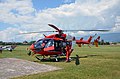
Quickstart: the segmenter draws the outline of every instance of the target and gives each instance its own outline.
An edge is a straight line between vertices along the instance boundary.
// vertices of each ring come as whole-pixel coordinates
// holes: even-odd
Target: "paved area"
[[[37,63],[25,60],[13,58],[2,58],[4,59],[0,59],[0,79],[7,79],[19,76],[33,74],[44,72],[53,71],[54,70],[58,70],[62,68],[58,68],[53,66],[42,64]]]

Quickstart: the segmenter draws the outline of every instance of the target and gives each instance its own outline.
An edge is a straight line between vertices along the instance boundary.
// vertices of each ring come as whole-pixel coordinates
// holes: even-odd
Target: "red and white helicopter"
[[[83,38],[84,37],[80,38],[80,40],[76,40],[76,44],[80,47],[85,44],[89,45],[87,46],[91,48],[90,46],[92,39],[98,34],[93,35],[95,36],[90,36],[87,40],[83,40]],[[99,36],[94,40],[94,44],[97,48],[98,47],[98,43],[100,39],[100,36]]]
[[[105,32],[109,30],[62,30],[58,28],[54,25],[52,24],[48,24],[49,26],[55,29],[55,31],[44,31],[36,32],[22,33],[22,34],[37,33],[52,32],[58,32],[57,34],[47,35],[49,36],[44,35],[45,37],[41,39],[40,39],[34,43],[29,47],[29,51],[28,55],[36,55],[35,57],[40,60],[44,59],[46,56],[54,57],[56,60],[56,61],[60,61],[57,59],[61,56],[66,56],[66,61],[70,61],[70,56],[73,50],[72,46],[72,42],[73,40],[77,43],[75,44],[84,43],[88,43],[88,41],[79,40],[75,40],[75,37],[70,39],[67,39],[67,37],[69,38],[67,34],[63,33],[65,32],[69,32],[82,31],[100,31]],[[41,57],[42,55],[42,59]],[[91,37],[90,38],[91,40]]]

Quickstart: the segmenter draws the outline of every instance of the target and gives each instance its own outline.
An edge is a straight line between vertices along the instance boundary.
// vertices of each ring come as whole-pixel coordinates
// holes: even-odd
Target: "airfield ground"
[[[62,69],[60,68],[48,65],[42,64],[37,63],[21,59],[11,58],[3,58],[1,59],[0,60],[0,79],[7,79],[20,76],[34,74],[45,72],[57,70]]]
[[[50,61],[45,62],[41,62],[36,59],[33,57],[29,57],[27,54],[28,51],[26,50],[28,46],[19,46],[11,53],[8,51],[3,51],[2,55],[1,53],[0,55],[0,59],[5,58],[15,58],[27,60],[38,63],[43,64],[54,66],[61,68],[62,68],[61,70],[49,72],[39,73],[31,75],[27,75],[13,78],[14,79],[120,79],[120,45],[111,45],[107,46],[100,46],[97,48],[93,46],[90,48],[86,46],[84,46],[80,48],[76,46],[73,53],[72,52],[72,57],[74,57],[77,53],[80,57],[81,56],[84,58],[80,58],[80,65],[75,66],[75,61],[71,61],[70,63],[67,63],[63,61],[59,62],[48,62]],[[89,57],[86,57],[87,56]]]

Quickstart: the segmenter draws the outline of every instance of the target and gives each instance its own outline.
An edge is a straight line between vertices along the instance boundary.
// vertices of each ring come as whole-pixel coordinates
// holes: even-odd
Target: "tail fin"
[[[98,36],[97,40],[100,40],[100,36]]]
[[[44,35],[43,33],[44,37],[46,37],[45,33]]]
[[[93,37],[91,35],[88,40],[88,42],[92,42],[91,41]]]
[[[98,41],[100,40],[100,36],[98,36],[97,39],[94,40],[94,43],[97,48],[98,46]]]
[[[84,38],[80,38],[81,42],[83,39]]]
[[[88,40],[88,42],[91,42],[92,38],[93,38],[98,34],[93,35],[95,36],[90,36]],[[98,39],[100,38],[99,36]]]

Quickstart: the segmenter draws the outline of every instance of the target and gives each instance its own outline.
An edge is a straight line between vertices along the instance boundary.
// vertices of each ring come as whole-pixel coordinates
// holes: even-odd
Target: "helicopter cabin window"
[[[54,46],[54,41],[53,40],[49,40],[45,46],[45,48],[49,47]]]
[[[52,39],[48,40],[44,48],[44,51],[49,51],[54,50],[54,40],[50,40]]]

